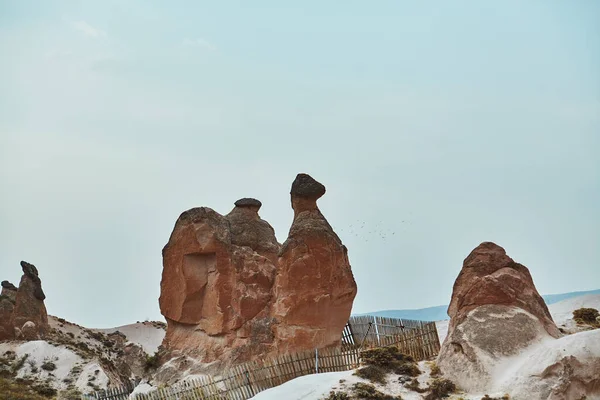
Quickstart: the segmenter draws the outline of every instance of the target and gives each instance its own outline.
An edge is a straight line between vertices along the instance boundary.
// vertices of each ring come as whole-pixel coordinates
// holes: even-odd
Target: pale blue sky
[[[46,294],[49,312],[90,327],[113,326],[147,318],[159,319],[158,301],[162,251],[179,213],[202,204],[226,214],[239,197],[256,197],[264,203],[260,214],[274,226],[278,239],[284,242],[292,219],[288,190],[297,172],[308,172],[328,188],[320,207],[346,244],[359,289],[354,312],[423,307],[447,303],[463,259],[480,242],[490,240],[502,245],[514,259],[529,267],[540,292],[544,294],[600,288],[600,3],[595,1],[327,1],[284,2],[280,1],[0,1],[0,188],[0,277],[18,284],[21,258],[38,265]]]

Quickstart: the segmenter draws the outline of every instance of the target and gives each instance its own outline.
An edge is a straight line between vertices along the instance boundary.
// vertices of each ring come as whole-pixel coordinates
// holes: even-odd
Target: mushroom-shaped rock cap
[[[325,186],[314,179],[308,174],[299,173],[293,183],[290,194],[293,196],[312,199],[316,200],[324,195],[326,191]]]
[[[38,276],[38,271],[36,267],[32,264],[29,263],[25,261],[21,261],[20,264],[22,267],[24,273],[28,276],[32,278],[37,278]]]
[[[234,203],[236,207],[255,207],[259,208],[263,205],[262,204],[259,200],[252,198],[243,198],[238,200]]]
[[[2,281],[1,284],[2,288],[9,290],[17,290],[17,287],[8,281],[6,280],[4,281]]]

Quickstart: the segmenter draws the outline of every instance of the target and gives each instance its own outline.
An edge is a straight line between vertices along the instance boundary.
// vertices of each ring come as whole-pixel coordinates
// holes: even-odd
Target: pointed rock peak
[[[492,242],[482,242],[481,244],[476,247],[473,251],[474,252],[478,251],[497,252],[506,254],[506,253],[505,249],[498,245]]]
[[[326,190],[324,185],[317,181],[309,175],[304,173],[299,173],[292,184],[290,195],[294,196],[316,200],[321,197],[325,194]]]
[[[38,278],[38,271],[36,267],[32,264],[29,263],[25,261],[21,261],[20,264],[22,267],[24,273],[31,278]]]
[[[252,198],[243,198],[238,200],[234,203],[236,207],[250,207],[259,209],[263,205],[262,204],[259,200]]]
[[[16,291],[17,289],[17,287],[13,284],[6,280],[4,281],[2,281],[1,284],[2,288],[4,289]]]

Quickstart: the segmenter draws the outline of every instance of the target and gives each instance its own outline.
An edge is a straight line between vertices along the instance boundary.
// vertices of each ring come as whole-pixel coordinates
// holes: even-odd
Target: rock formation
[[[21,266],[23,270],[24,274],[21,279],[18,289],[8,281],[2,281],[2,298],[0,301],[0,340],[16,339],[34,340],[44,336],[48,330],[48,322],[46,309],[44,303],[45,295],[42,289],[40,280],[37,269],[34,265],[21,260]]]
[[[159,303],[169,326],[162,346],[173,355],[180,352],[205,362],[220,361],[226,365],[290,351],[309,349],[338,344],[343,328],[349,316],[356,290],[345,248],[316,206],[316,200],[325,193],[325,187],[306,175],[299,174],[292,188],[292,204],[295,215],[289,238],[283,247],[277,242],[273,228],[259,216],[260,201],[248,198],[238,200],[230,213],[224,216],[207,207],[194,208],[181,214],[163,251],[163,270]]]
[[[291,201],[294,212],[294,219],[288,237],[280,252],[279,267],[274,290],[276,300],[273,309],[273,315],[280,322],[275,328],[278,348],[286,352],[291,352],[318,347],[319,348],[339,344],[341,339],[340,334],[349,318],[353,300],[358,290],[351,271],[346,248],[322,214],[317,206],[317,200],[325,194],[325,187],[306,174],[299,174],[291,186]]]
[[[163,250],[163,274],[161,285],[160,308],[168,323],[165,347],[184,351],[203,360],[213,361],[222,357],[239,357],[242,362],[250,356],[240,349],[250,346],[260,349],[265,341],[269,346],[271,339],[263,337],[262,331],[269,331],[268,307],[276,268],[271,259],[273,252],[272,246],[278,247],[272,228],[257,215],[258,207],[237,206],[226,218],[209,208],[194,208],[183,213],[176,222],[174,230],[168,243]],[[232,214],[234,219],[243,220],[251,234],[232,233],[228,217]],[[237,355],[226,354],[236,350],[241,354]],[[250,247],[258,242],[260,246]],[[245,244],[237,246],[234,242]]]
[[[448,333],[438,357],[438,364],[444,373],[459,386],[466,390],[486,390],[490,384],[491,370],[500,359],[518,354],[531,345],[547,338],[556,338],[562,336],[551,317],[547,307],[536,289],[528,269],[524,266],[513,261],[500,246],[488,241],[476,247],[465,260],[461,271],[454,285],[452,297],[448,312],[451,318]]]
[[[16,300],[16,293],[18,289],[13,284],[6,280],[1,283],[2,288],[1,295],[5,296],[13,302],[17,301]]]

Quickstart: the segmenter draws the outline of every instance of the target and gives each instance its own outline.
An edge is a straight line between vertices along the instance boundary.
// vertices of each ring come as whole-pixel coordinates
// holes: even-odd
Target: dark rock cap
[[[4,281],[2,281],[1,284],[2,288],[9,290],[17,290],[17,287],[8,281],[6,280]]]
[[[326,191],[325,186],[314,179],[308,174],[299,173],[293,183],[290,194],[293,196],[295,196],[313,199],[317,199],[324,195]]]
[[[21,261],[20,264],[22,267],[24,273],[31,278],[38,278],[38,271],[36,267],[32,264],[29,263],[25,261]]]
[[[238,200],[234,203],[236,207],[256,207],[261,208],[262,204],[259,200],[252,198],[243,198]]]

